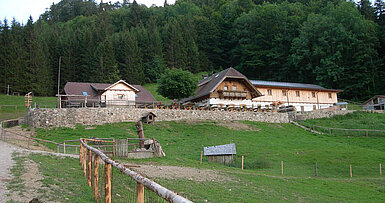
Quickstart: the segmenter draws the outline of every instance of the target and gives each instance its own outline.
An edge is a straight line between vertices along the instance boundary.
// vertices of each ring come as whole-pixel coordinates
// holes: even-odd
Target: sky
[[[57,3],[61,0],[0,0],[0,20],[3,21],[6,17],[9,22],[14,18],[19,22],[25,24],[31,14],[34,21],[37,20],[40,15],[45,12],[47,8],[49,8],[52,3]],[[154,4],[158,6],[163,6],[165,0],[137,0],[137,3],[144,4],[149,7]],[[170,4],[175,2],[175,0],[166,0]],[[110,2],[108,1],[117,2],[114,0],[104,0],[104,2]],[[98,3],[100,3],[100,0],[94,0]],[[134,0],[130,0],[131,3]]]

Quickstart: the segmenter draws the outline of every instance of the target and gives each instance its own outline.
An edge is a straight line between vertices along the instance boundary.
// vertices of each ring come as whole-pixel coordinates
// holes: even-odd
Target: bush
[[[180,99],[191,96],[194,92],[197,87],[197,82],[193,74],[187,71],[186,71],[179,69],[169,69],[162,75],[158,82],[159,84],[157,91],[161,95],[170,99]]]

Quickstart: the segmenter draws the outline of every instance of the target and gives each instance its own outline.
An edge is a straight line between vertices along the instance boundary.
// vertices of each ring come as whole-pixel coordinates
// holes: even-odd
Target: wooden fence
[[[373,136],[385,136],[385,130],[362,129],[349,129],[337,128],[333,128],[315,125],[305,122],[300,122],[298,123],[309,128],[312,130],[323,133],[323,134],[336,135],[356,136],[368,136],[366,137]]]
[[[114,167],[137,182],[136,195],[136,199],[137,203],[144,203],[144,199],[145,188],[156,193],[160,197],[165,200],[169,202],[182,203],[190,203],[191,201],[187,199],[148,179],[127,168],[123,165],[113,160],[107,156],[99,150],[93,147],[88,145],[87,142],[96,141],[93,139],[85,139],[84,138],[80,139],[80,143],[81,141],[80,150],[80,163],[82,167],[83,173],[87,181],[88,186],[93,187],[95,201],[99,201],[99,158],[104,162],[104,202],[108,203],[112,202],[112,167]]]

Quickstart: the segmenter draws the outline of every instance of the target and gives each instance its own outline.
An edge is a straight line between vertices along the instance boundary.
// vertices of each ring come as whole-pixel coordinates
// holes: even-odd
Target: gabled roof
[[[341,92],[344,90],[332,89],[328,89],[318,85],[312,84],[299,83],[287,82],[266,81],[259,80],[250,80],[250,81],[254,86],[263,87],[283,87],[297,89],[308,89],[315,90],[328,91]]]
[[[233,68],[229,68],[227,69],[222,71],[216,74],[214,74],[209,77],[204,79],[199,82],[198,83],[198,88],[195,92],[193,97],[182,99],[182,102],[184,102],[192,100],[200,97],[205,96],[213,92],[224,80],[228,78],[241,79],[245,81],[246,85],[257,93],[258,96],[262,96],[262,95],[246,77],[242,74]]]
[[[377,98],[385,98],[385,95],[376,95],[374,96],[363,103],[362,105],[366,105],[367,104],[371,101]]]
[[[83,95],[83,92],[87,92],[88,97],[86,98],[91,99],[98,99],[98,94],[99,96],[100,92],[105,90],[117,83],[112,84],[102,83],[94,83],[72,82],[67,82],[65,86],[64,85],[64,90],[66,95]],[[152,94],[146,89],[140,85],[131,85],[129,86],[136,91],[137,98],[136,96],[136,102],[140,102],[147,103],[156,102],[156,101]]]
[[[133,89],[135,92],[139,92],[139,90],[133,86],[129,84],[123,80],[120,80],[118,81],[104,89],[105,90],[107,90],[111,88],[117,84],[120,83],[122,83]]]

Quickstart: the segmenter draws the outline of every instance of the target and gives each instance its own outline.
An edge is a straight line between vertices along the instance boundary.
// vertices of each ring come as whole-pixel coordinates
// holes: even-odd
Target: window
[[[313,110],[316,110],[317,109],[315,104],[314,106],[313,104]]]
[[[236,91],[237,89],[237,87],[236,86],[232,86],[232,91]]]
[[[328,93],[328,97],[331,98],[332,98],[332,93]]]
[[[124,99],[124,94],[119,94],[117,95],[118,99],[122,100],[120,99]]]
[[[282,96],[287,96],[287,94],[286,90],[282,90]]]
[[[300,97],[300,91],[296,91],[296,96],[299,97]]]
[[[227,91],[228,90],[228,86],[224,86],[224,90]]]
[[[312,92],[312,97],[315,98],[316,97],[316,93],[314,92]]]
[[[272,90],[271,89],[267,89],[267,93],[268,95],[272,95]]]
[[[305,111],[304,106],[301,106],[301,112],[304,112]]]

